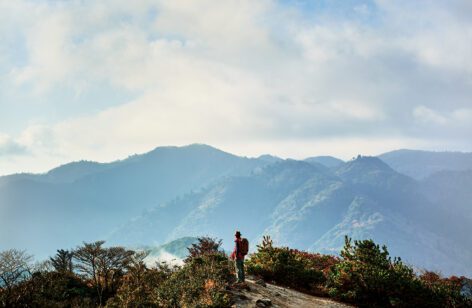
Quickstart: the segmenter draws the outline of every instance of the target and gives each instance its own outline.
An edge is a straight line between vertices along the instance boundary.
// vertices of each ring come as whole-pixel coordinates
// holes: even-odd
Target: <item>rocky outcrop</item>
[[[290,289],[277,286],[267,283],[262,284],[250,279],[246,279],[246,286],[242,287],[239,286],[234,288],[230,291],[233,295],[234,301],[233,307],[243,308],[244,307],[278,307],[282,308],[303,307],[324,307],[339,308],[352,307],[352,306],[334,301],[333,300],[309,295]]]

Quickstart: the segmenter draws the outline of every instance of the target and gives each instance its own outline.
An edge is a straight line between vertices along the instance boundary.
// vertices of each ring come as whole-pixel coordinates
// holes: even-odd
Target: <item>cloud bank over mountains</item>
[[[144,152],[160,144],[210,143],[239,154],[256,155],[266,152],[299,158],[320,153],[349,158],[358,153],[375,154],[401,147],[447,150],[472,150],[470,135],[472,128],[472,26],[470,2],[457,0],[444,3],[429,1],[217,1],[141,1],[0,1],[0,169],[2,174],[21,171],[44,171],[57,164],[79,159],[108,161],[124,157],[131,149]]]

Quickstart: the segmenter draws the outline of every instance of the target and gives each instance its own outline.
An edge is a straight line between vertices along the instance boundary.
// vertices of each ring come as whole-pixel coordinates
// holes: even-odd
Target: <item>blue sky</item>
[[[399,148],[472,151],[472,105],[472,3],[466,0],[438,1],[283,0],[241,1],[153,1],[149,0],[125,1],[16,1],[0,0],[0,174],[24,171],[42,172],[59,164],[81,159],[109,161],[144,152],[161,145],[181,145],[198,142],[210,144],[240,155],[255,156],[266,153],[295,158],[328,154],[347,159],[359,153],[373,155]]]

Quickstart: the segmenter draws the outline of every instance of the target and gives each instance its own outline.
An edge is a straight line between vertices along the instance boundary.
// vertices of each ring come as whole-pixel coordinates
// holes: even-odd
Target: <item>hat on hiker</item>
[[[241,235],[240,231],[236,231],[235,236],[240,237]]]

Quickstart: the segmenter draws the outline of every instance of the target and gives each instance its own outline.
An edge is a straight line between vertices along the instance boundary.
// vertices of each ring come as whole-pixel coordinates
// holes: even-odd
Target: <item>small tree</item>
[[[105,248],[103,247],[104,241],[99,241],[92,243],[86,243],[74,251],[73,256],[77,263],[76,268],[86,279],[90,279],[93,285],[96,290],[100,306],[102,305],[105,296],[109,296],[114,294],[119,286],[120,278],[123,276],[126,269],[130,263],[135,252],[121,247],[113,247]]]
[[[55,256],[50,258],[50,260],[54,268],[57,272],[64,273],[71,273],[73,270],[73,264],[72,262],[73,252],[71,251],[60,249],[61,250],[57,250],[57,252]]]
[[[104,252],[102,246],[104,243],[104,241],[98,241],[93,243],[84,243],[83,246],[76,249],[73,256],[77,263],[76,267],[79,272],[85,279],[90,279],[97,292],[100,304],[102,303],[102,297],[103,289],[100,283],[99,274],[99,269],[98,260]]]
[[[291,249],[287,247],[275,247],[269,236],[264,236],[261,244],[257,245],[257,251],[251,255],[249,260],[246,263],[248,273],[255,275],[269,281],[273,281],[281,285],[288,286],[300,290],[310,292],[314,292],[321,284],[324,280],[323,274],[319,268],[320,264],[315,260],[321,259],[316,255],[308,252]]]
[[[102,280],[103,278],[104,289],[108,291],[109,293],[114,294],[119,286],[120,280],[122,276],[123,276],[132,260],[132,256],[136,253],[134,251],[126,249],[122,247],[112,247],[105,249],[105,252],[98,261],[99,269]]]
[[[194,243],[191,247],[187,248],[189,252],[189,256],[185,259],[185,262],[188,262],[194,258],[197,257],[204,255],[217,253],[220,252],[220,248],[222,244],[222,240],[217,240],[216,238],[206,237],[200,237],[197,239],[199,243]]]
[[[391,258],[386,246],[381,247],[372,240],[353,241],[346,235],[344,249],[341,251],[342,261],[334,266],[329,276],[328,287],[329,285],[331,295],[345,300],[355,302],[360,304],[386,307],[394,305],[405,305],[412,290],[416,285],[415,275],[413,269],[402,262],[400,258]]]
[[[31,276],[32,260],[32,256],[28,254],[23,250],[12,249],[0,252],[0,296],[3,307],[7,307],[12,305],[12,299],[11,297],[13,288],[22,282],[26,280]]]
[[[127,272],[122,279],[122,283],[115,296],[107,301],[107,307],[156,307],[156,302],[155,294],[157,288],[174,273],[176,269],[172,269],[165,264],[159,264],[155,267],[148,268],[144,260],[149,254],[148,250],[140,252],[136,252],[127,268]]]

